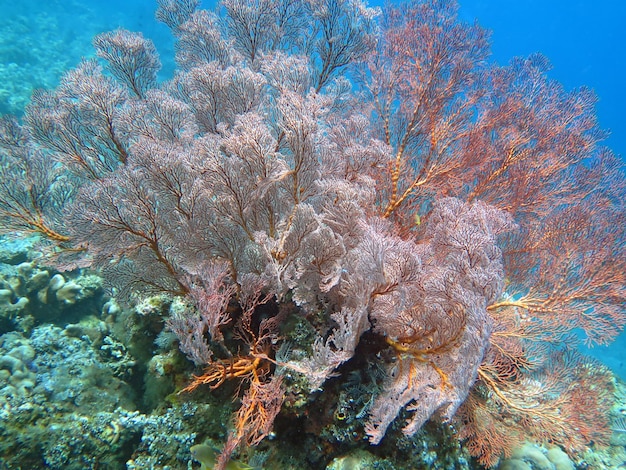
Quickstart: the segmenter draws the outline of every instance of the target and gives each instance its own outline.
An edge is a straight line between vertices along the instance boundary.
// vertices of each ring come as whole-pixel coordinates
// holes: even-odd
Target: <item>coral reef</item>
[[[98,340],[90,338],[89,333],[101,336],[105,330],[104,324],[99,325],[79,324],[64,329],[50,324],[34,327],[28,338],[17,331],[6,333],[0,337],[0,402],[2,417],[0,428],[2,443],[0,451],[1,461],[7,466],[26,466],[30,468],[94,468],[97,462],[113,462],[120,457],[114,452],[106,451],[102,444],[114,440],[115,427],[110,420],[103,420],[102,412],[112,413],[118,408],[130,410],[135,409],[133,389],[117,377],[116,370],[126,367],[120,363],[128,359],[106,360],[99,353]]]
[[[514,450],[510,458],[504,459],[497,468],[501,470],[574,470],[574,464],[570,459],[567,454],[557,447],[543,448],[531,443],[527,443],[522,446]]]
[[[455,1],[418,1],[376,9],[359,0],[221,2],[214,12],[199,9],[199,0],[158,0],[157,17],[169,27],[176,44],[177,73],[165,83],[156,44],[143,35],[122,28],[94,36],[95,55],[63,75],[57,88],[35,93],[23,116],[0,117],[0,233],[38,237],[30,248],[0,253],[0,294],[1,464],[9,467],[92,468],[124,465],[128,468],[181,468],[193,466],[192,458],[221,470],[261,461],[269,468],[375,467],[396,469],[497,467],[570,469],[586,451],[608,446],[620,423],[614,411],[616,382],[610,370],[577,352],[577,339],[605,345],[626,325],[626,225],[624,164],[601,144],[603,134],[594,116],[594,96],[586,89],[568,91],[547,76],[548,63],[541,55],[514,59],[507,67],[488,62],[488,31],[459,19]]]
[[[4,255],[0,260],[0,332],[10,331],[19,323],[24,332],[32,325],[44,322],[56,322],[67,324],[86,314],[99,314],[103,300],[103,282],[101,277],[93,273],[79,270],[68,273],[57,272],[54,268],[41,265],[41,254],[35,250],[33,243],[26,240],[19,244],[15,239],[11,244],[5,246]],[[15,249],[14,255],[9,255],[11,249]]]
[[[178,350],[176,337],[165,329],[166,319],[190,307],[183,299],[159,295],[140,300],[131,308],[123,308],[113,299],[103,297],[97,317],[91,307],[82,309],[77,322],[56,326],[41,318],[24,332],[18,328],[0,335],[0,461],[4,466],[44,467],[55,469],[120,468],[136,469],[155,468],[185,469],[194,464],[190,450],[193,445],[206,442],[218,449],[228,433],[227,424],[234,405],[230,403],[231,386],[208,395],[199,391],[182,395],[174,393],[186,383],[186,377],[192,366]],[[341,367],[341,378],[332,379],[325,384],[324,392],[310,397],[307,381],[293,370],[285,372],[286,398],[283,415],[278,417],[272,435],[255,450],[249,448],[238,457],[241,462],[264,462],[259,468],[310,469],[364,468],[397,470],[418,468],[465,469],[479,468],[459,441],[452,426],[431,422],[412,437],[402,436],[402,420],[392,423],[387,432],[391,438],[370,449],[364,442],[367,414],[384,380],[384,373],[373,359],[380,345],[374,335],[364,335],[354,358]],[[557,470],[586,467],[592,469],[617,468],[625,454],[623,433],[616,431],[610,448],[588,453],[576,463],[558,448],[544,449],[530,443],[517,450],[500,468],[539,469]],[[23,266],[4,279],[19,279],[11,285],[28,285],[40,287],[27,290],[29,298],[40,300],[39,291],[53,292],[49,270],[27,261],[29,249],[14,257],[13,267]],[[282,325],[281,333],[296,350],[311,347],[317,315],[302,316],[293,311],[291,320]],[[617,390],[618,399],[613,411],[616,420],[624,414],[624,386],[620,383]],[[15,312],[16,317],[30,314],[26,308]],[[33,277],[46,280],[40,284],[32,281]]]

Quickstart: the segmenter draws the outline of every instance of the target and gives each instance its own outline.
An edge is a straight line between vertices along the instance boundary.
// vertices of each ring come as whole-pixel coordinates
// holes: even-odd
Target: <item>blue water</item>
[[[606,143],[618,154],[626,158],[626,121],[623,117],[623,111],[626,107],[625,81],[626,71],[626,2],[614,0],[518,0],[507,2],[495,0],[460,0],[461,16],[467,20],[477,19],[482,26],[493,31],[492,42],[493,59],[502,64],[506,64],[512,56],[525,56],[535,52],[541,52],[549,58],[553,66],[550,76],[564,84],[569,89],[584,86],[592,88],[599,97],[597,108],[600,126],[612,132]]]

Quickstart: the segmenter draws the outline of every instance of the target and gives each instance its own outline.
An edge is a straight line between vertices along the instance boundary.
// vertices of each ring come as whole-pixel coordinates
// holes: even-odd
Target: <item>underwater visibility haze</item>
[[[99,2],[0,2],[0,469],[484,469],[621,469],[626,461],[626,405],[622,333],[626,319],[626,197],[623,120],[617,111],[624,93],[600,98],[557,58],[545,57],[536,38],[562,38],[562,50],[577,47],[580,65],[586,61],[583,48],[546,29],[539,13],[585,18],[586,44],[593,44],[598,22],[607,36],[625,10],[620,3],[608,17],[599,1],[596,16],[569,1],[567,11],[544,3],[530,19],[513,13],[534,4],[530,1],[487,11],[485,30],[479,18],[491,2],[436,0],[368,4],[360,0],[311,0]],[[601,59],[618,65],[623,44]],[[597,80],[598,90],[615,85],[613,75]],[[524,21],[521,43],[498,39],[510,38]]]

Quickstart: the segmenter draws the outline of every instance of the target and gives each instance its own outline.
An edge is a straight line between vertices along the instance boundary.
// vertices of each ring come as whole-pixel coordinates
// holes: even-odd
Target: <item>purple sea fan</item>
[[[496,244],[497,236],[513,226],[507,215],[482,203],[468,204],[454,198],[446,198],[437,203],[429,219],[425,235],[426,243],[415,246],[414,253],[420,253],[421,269],[412,277],[401,277],[375,299],[371,314],[377,332],[383,334],[396,355],[397,361],[387,366],[388,376],[384,390],[374,402],[366,428],[371,443],[379,443],[390,425],[402,408],[414,412],[404,429],[405,434],[412,435],[438,410],[446,420],[450,419],[467,396],[477,376],[477,370],[489,345],[493,322],[486,309],[487,305],[502,294],[504,276],[501,253]]]

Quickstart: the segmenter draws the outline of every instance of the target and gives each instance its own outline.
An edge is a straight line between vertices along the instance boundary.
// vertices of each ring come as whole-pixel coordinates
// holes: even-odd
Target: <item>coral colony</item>
[[[64,75],[57,89],[35,92],[22,120],[6,116],[0,122],[0,218],[4,232],[40,234],[44,257],[59,270],[98,269],[120,305],[133,305],[154,294],[178,303],[178,308],[164,309],[160,321],[189,361],[179,361],[178,401],[199,403],[225,387],[239,400],[220,450],[206,458],[223,470],[234,456],[267,441],[277,422],[307,416],[309,433],[324,427],[326,418],[353,423],[351,445],[373,451],[386,440],[415,435],[428,421],[448,424],[481,465],[493,466],[527,441],[557,445],[574,458],[590,446],[608,443],[614,379],[607,369],[575,352],[575,330],[590,344],[608,344],[620,331],[626,319],[625,188],[622,162],[600,143],[604,136],[594,117],[595,98],[588,89],[568,91],[545,75],[550,66],[541,55],[515,59],[506,67],[488,63],[488,33],[477,25],[459,22],[454,1],[418,1],[375,9],[358,0],[222,0],[216,13],[198,9],[198,0],[158,0],[157,18],[169,27],[176,40],[176,72],[170,80],[158,83],[159,59],[154,45],[140,34],[118,29],[93,39],[98,59],[86,60]],[[45,293],[72,304],[82,288],[72,280],[46,274]],[[26,294],[3,289],[2,302],[16,309]],[[333,407],[332,417],[313,411]]]

